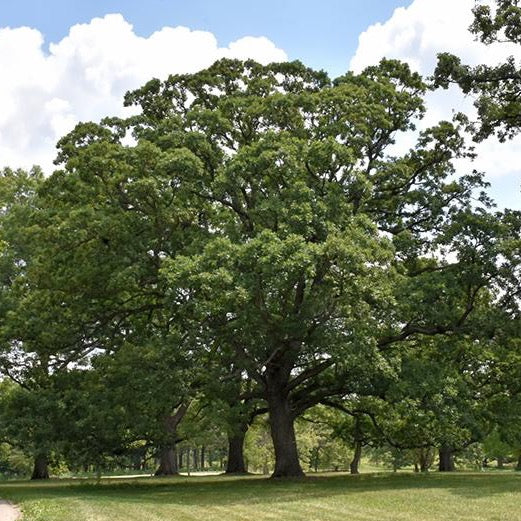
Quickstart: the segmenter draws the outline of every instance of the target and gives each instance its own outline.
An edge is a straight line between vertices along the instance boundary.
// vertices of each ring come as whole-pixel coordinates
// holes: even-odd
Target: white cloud
[[[0,85],[0,166],[25,167],[39,164],[46,170],[51,170],[57,140],[82,120],[97,120],[108,115],[123,115],[126,109],[122,107],[123,96],[126,91],[140,86],[153,77],[165,78],[172,73],[191,73],[211,65],[216,60],[223,57],[252,58],[262,63],[287,60],[286,53],[264,37],[245,37],[220,48],[214,35],[208,32],[191,30],[184,27],[165,27],[146,38],[136,35],[132,26],[120,14],[113,14],[71,27],[68,35],[57,43],[51,43],[46,53],[42,34],[38,30],[26,27],[0,29],[0,70],[2,74]]]
[[[468,29],[473,19],[471,10],[475,4],[475,0],[414,0],[410,6],[396,9],[390,19],[383,24],[379,23],[371,26],[359,36],[359,45],[355,55],[350,61],[350,68],[357,72],[367,65],[379,61],[382,57],[397,58],[407,62],[416,70],[425,75],[431,74],[436,64],[436,54],[442,52],[450,52],[458,55],[467,64],[495,63],[510,55],[521,56],[519,46],[512,44],[506,44],[487,46],[478,42]]]
[[[472,21],[471,9],[475,4],[475,0],[414,0],[409,7],[396,9],[390,19],[384,23],[372,25],[360,35],[358,48],[350,64],[351,69],[358,72],[368,65],[376,63],[383,57],[400,59],[407,62],[414,69],[426,76],[433,74],[436,63],[436,55],[440,52],[450,52],[460,57],[465,64],[476,65],[482,63],[495,64],[512,55],[521,60],[521,45],[501,44],[487,46],[476,41],[468,29]],[[499,204],[521,207],[521,194],[515,201],[512,195],[512,186],[521,186],[521,170],[519,158],[521,147],[521,135],[504,144],[498,143],[494,137],[476,146],[478,157],[474,164],[460,163],[461,170],[469,170],[473,168],[486,172],[496,198]],[[447,91],[440,91],[427,95],[428,114],[419,127],[429,126],[442,119],[451,119],[455,110],[474,114],[472,97],[464,97],[457,88],[452,88]]]

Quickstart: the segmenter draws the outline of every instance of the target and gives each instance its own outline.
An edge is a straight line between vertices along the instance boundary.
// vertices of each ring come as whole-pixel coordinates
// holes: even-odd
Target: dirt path
[[[0,521],[15,521],[20,519],[21,515],[20,510],[15,506],[8,502],[4,500],[0,500]]]

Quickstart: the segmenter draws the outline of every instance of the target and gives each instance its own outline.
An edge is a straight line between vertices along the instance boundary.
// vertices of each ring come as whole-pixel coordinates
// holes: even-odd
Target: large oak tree
[[[419,76],[397,61],[385,61],[356,75],[350,73],[334,80],[297,62],[266,65],[224,59],[203,72],[153,81],[126,96],[126,103],[138,105],[140,114],[126,120],[108,119],[100,124],[81,124],[60,142],[60,167],[41,192],[40,231],[45,240],[36,262],[38,285],[58,293],[67,310],[76,310],[98,346],[147,338],[200,362],[210,360],[225,371],[233,360],[233,377],[247,382],[240,400],[263,400],[268,411],[276,458],[274,477],[301,475],[293,423],[300,413],[332,396],[376,394],[382,381],[396,370],[403,344],[411,339],[462,331],[483,291],[501,276],[497,261],[502,250],[494,248],[494,216],[487,214],[485,197],[473,208],[473,197],[483,184],[477,173],[455,177],[451,160],[468,154],[457,127],[446,121],[419,134],[416,146],[401,156],[392,151],[396,136],[414,129],[414,121],[424,113],[422,97],[427,87]]]

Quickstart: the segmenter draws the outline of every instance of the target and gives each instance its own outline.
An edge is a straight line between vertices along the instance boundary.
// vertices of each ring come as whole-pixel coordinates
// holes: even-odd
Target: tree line
[[[274,477],[302,476],[294,422],[335,410],[334,432],[355,448],[354,471],[363,445],[439,452],[439,470],[453,470],[453,454],[494,435],[516,449],[521,448],[520,237],[521,213],[513,210],[496,211],[481,173],[455,171],[454,160],[475,156],[465,137],[470,130],[477,141],[494,134],[505,140],[519,132],[521,77],[514,59],[496,67],[467,67],[454,56],[443,54],[429,82],[397,60],[384,60],[359,74],[349,73],[334,80],[297,62],[262,65],[252,61],[222,60],[203,71],[152,81],[125,96],[125,105],[137,107],[137,115],[81,124],[59,141],[55,172],[46,179],[37,167],[29,171],[4,169],[0,181],[1,368],[0,429],[1,439],[32,454],[35,460],[33,478],[47,478],[49,457],[58,453],[74,465],[102,465],[107,456],[126,455],[148,448],[158,460],[157,475],[179,472],[179,443],[215,431],[228,438],[228,472],[246,472],[243,451],[244,437],[256,418],[267,417],[274,454]],[[454,82],[477,96],[478,122],[463,115],[416,133],[416,144],[400,156],[392,148],[400,134],[411,133],[425,112],[424,97],[428,90]],[[496,8],[477,6],[472,30],[486,43],[505,37],[519,44],[520,10],[516,1],[498,0]]]

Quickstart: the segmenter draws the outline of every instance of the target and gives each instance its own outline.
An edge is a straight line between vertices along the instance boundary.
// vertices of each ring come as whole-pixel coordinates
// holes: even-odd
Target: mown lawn
[[[301,520],[312,521],[409,521],[521,521],[521,474],[509,473],[498,474],[465,474],[441,475],[388,474],[355,476],[335,475],[313,477],[292,481],[275,481],[260,477],[230,478],[221,476],[182,478],[105,479],[98,485],[88,481],[56,480],[45,483],[13,482],[0,484],[0,497],[12,500],[22,507],[25,521],[218,521],[226,520],[235,521]]]

